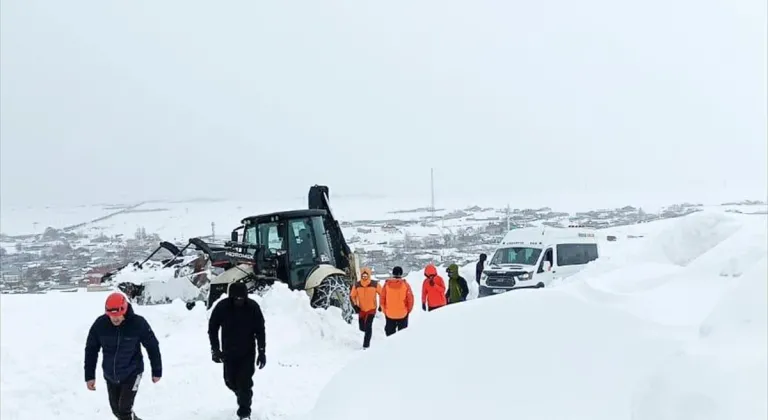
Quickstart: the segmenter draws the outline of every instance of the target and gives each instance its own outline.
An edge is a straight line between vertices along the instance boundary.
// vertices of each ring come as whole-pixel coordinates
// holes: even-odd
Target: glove
[[[257,358],[256,363],[259,369],[263,369],[266,364],[266,356],[263,349],[260,349]]]
[[[354,308],[355,313],[360,313],[360,307],[359,307],[355,305],[353,305],[353,310]]]
[[[426,305],[425,303],[422,303],[422,310],[425,311],[427,310]]]
[[[212,361],[215,363],[222,363],[224,358],[223,354],[218,350],[217,349],[213,349],[211,350],[212,356]]]

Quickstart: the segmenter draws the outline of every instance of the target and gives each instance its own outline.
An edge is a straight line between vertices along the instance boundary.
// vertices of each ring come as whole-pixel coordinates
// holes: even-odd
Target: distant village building
[[[90,285],[97,285],[101,283],[101,278],[111,270],[107,267],[94,267],[89,270],[85,275],[86,282]]]
[[[391,224],[387,224],[383,226],[382,225],[381,231],[388,233],[400,233],[400,229],[399,229],[395,226]]]

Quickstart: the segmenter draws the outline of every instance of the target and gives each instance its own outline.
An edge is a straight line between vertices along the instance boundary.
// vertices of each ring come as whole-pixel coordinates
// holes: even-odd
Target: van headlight
[[[488,277],[487,274],[483,273],[482,272],[480,279],[480,284],[483,286],[487,286],[487,281]]]
[[[527,280],[532,278],[533,272],[526,272],[519,276],[520,280]]]

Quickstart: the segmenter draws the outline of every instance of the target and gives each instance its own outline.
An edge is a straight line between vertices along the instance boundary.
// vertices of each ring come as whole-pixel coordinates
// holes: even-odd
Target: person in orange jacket
[[[439,276],[436,267],[432,264],[430,264],[425,267],[424,273],[425,277],[422,288],[422,310],[427,311],[427,310],[431,311],[446,305],[446,287],[443,278]]]
[[[361,280],[353,284],[350,296],[353,305],[358,314],[360,331],[364,332],[363,349],[369,348],[372,335],[372,327],[378,305],[378,298],[381,294],[382,289],[380,284],[376,281],[372,279],[372,272],[370,268],[364,267],[361,271]]]
[[[413,308],[414,298],[411,287],[404,278],[402,278],[403,271],[401,267],[397,266],[393,268],[391,279],[387,279],[383,287],[380,300],[382,310],[386,319],[385,330],[385,334],[389,336],[400,330],[407,328],[409,315]]]

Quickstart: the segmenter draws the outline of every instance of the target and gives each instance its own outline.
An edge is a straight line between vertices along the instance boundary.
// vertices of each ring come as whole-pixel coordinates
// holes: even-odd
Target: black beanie
[[[241,282],[236,282],[229,285],[228,293],[229,297],[234,298],[246,298],[248,293],[247,292],[247,288],[245,284]]]
[[[403,272],[403,269],[399,266],[395,266],[392,271],[392,275],[397,277],[402,276]]]

